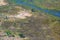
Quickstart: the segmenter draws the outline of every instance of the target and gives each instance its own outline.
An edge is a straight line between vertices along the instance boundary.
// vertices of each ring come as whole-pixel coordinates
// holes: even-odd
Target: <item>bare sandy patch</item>
[[[19,11],[18,14],[14,15],[11,15],[7,17],[15,18],[26,19],[27,17],[31,17],[32,16],[31,12],[25,11]]]
[[[20,18],[24,19],[24,18],[32,16],[33,15],[29,13],[31,12],[24,11],[20,11],[22,12],[18,12],[19,14],[14,16],[17,18]]]
[[[5,5],[9,4],[3,0],[0,0],[0,6]]]

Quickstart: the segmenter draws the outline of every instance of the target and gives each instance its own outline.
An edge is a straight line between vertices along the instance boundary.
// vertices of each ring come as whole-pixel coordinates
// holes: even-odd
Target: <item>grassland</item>
[[[13,4],[7,5],[7,6],[0,6],[0,13],[1,15],[0,16],[4,16],[4,17],[0,17],[0,33],[2,31],[7,34],[5,36],[11,37],[12,36],[12,37],[16,37],[19,36],[20,39],[22,37],[23,39],[25,38],[28,37],[29,39],[26,39],[26,40],[60,40],[60,32],[59,32],[60,31],[60,18],[57,17],[52,15],[50,15],[48,13],[45,13],[38,10],[34,10],[33,12],[31,9],[28,8],[23,6],[23,7],[19,5],[19,6],[18,5],[13,5]],[[31,11],[32,16],[31,17],[27,17],[26,19],[12,18],[11,19],[6,17],[6,15],[15,15],[15,14],[17,15],[19,13],[16,12],[20,11],[20,10],[23,11],[24,9],[27,9],[25,11],[29,10],[28,11]],[[40,5],[40,2],[42,2],[43,3],[43,0],[38,0],[38,1],[35,0],[34,3],[36,5],[38,6],[37,4],[39,3],[39,5]],[[46,6],[44,5],[43,6],[39,6],[39,7],[46,8]],[[56,9],[56,7],[53,8],[53,9]],[[50,9],[52,9],[51,7]],[[58,8],[57,10],[59,10]],[[37,3],[37,2],[39,2]],[[45,1],[44,1],[45,2]],[[49,1],[50,2],[50,1]],[[35,3],[36,3],[36,4]],[[2,15],[3,14],[3,15]]]

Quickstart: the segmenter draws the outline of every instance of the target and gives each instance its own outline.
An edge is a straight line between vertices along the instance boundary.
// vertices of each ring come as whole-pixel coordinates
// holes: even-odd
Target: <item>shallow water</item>
[[[48,13],[55,16],[60,17],[60,9],[59,11],[55,10],[44,9],[40,7],[35,6],[34,3],[32,2],[33,4],[30,4],[29,1],[20,0],[14,0],[16,4],[20,5],[21,4],[22,5],[31,7],[33,9],[39,10],[45,13]],[[30,1],[31,3],[32,0]]]

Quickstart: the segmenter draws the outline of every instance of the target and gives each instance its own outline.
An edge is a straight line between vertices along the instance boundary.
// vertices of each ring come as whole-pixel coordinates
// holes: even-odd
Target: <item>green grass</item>
[[[60,4],[59,0],[55,1],[57,0],[34,0],[34,4],[39,7],[49,9],[53,9],[60,10]],[[48,7],[48,5],[49,5],[49,6]]]

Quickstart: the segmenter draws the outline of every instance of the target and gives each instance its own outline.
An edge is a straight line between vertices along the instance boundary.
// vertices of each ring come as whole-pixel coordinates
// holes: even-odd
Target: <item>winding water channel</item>
[[[32,8],[33,9],[39,10],[45,13],[47,13],[55,16],[60,17],[60,9],[59,11],[55,10],[46,9],[39,7],[38,7],[33,4],[28,3],[30,2],[26,2],[22,0],[14,0],[16,4],[21,5],[28,6]]]

